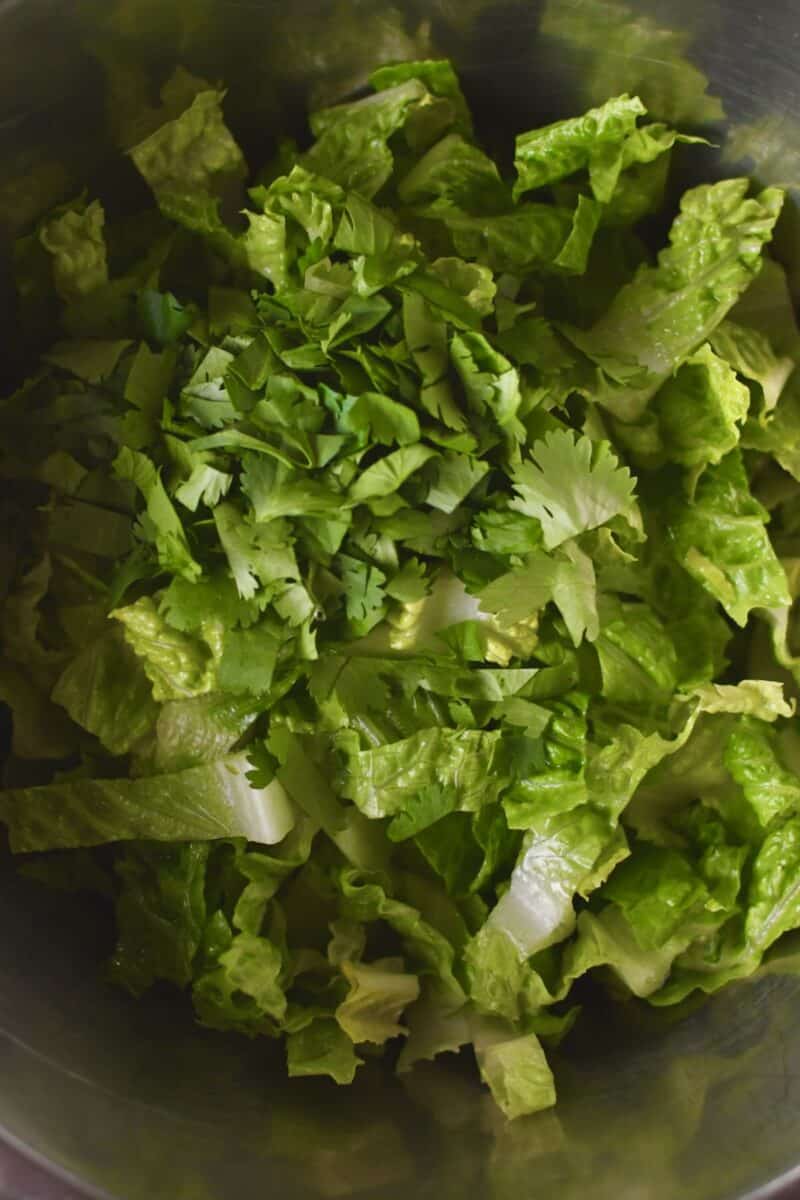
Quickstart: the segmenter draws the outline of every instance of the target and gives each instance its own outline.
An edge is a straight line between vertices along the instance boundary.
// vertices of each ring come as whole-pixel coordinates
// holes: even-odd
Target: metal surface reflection
[[[281,1194],[293,1200],[357,1196],[406,1197],[576,1200],[590,1192],[598,1200],[719,1200],[750,1196],[793,1170],[800,1157],[800,980],[777,972],[737,986],[667,1025],[635,1006],[616,1011],[598,996],[586,997],[591,1015],[555,1060],[561,1098],[557,1111],[505,1125],[459,1060],[417,1068],[401,1083],[372,1064],[351,1090],[337,1091],[333,1084],[290,1081],[271,1071],[272,1050],[196,1030],[178,998],[154,992],[140,1005],[104,985],[100,972],[108,932],[95,912],[24,883],[4,862],[0,882],[0,1078],[0,1126],[61,1168],[110,1195],[134,1200],[228,1200]],[[231,117],[246,150],[261,158],[278,135],[295,129],[307,103],[331,102],[358,89],[377,62],[436,54],[452,55],[491,143],[508,147],[515,131],[627,90],[641,94],[655,116],[701,131],[721,147],[691,159],[696,175],[747,168],[765,182],[800,188],[800,23],[793,0],[711,0],[706,5],[577,0],[493,4],[484,0],[302,1],[286,6],[268,0],[31,0],[0,4],[0,225],[17,234],[44,208],[89,182],[118,205],[136,204],[133,176],[119,151],[148,128],[162,83],[176,64],[229,84]],[[796,291],[800,286],[800,244],[795,203],[782,220],[779,245]],[[0,281],[0,318],[7,329],[13,298]],[[779,969],[791,973],[796,960],[787,952]]]

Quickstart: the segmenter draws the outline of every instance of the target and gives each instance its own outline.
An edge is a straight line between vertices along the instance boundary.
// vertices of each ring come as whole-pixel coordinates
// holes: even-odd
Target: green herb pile
[[[21,328],[50,329],[46,351],[25,384],[2,402],[3,574],[0,688],[14,727],[0,814],[25,871],[56,886],[95,889],[115,904],[118,939],[109,974],[136,994],[162,979],[190,992],[198,1021],[212,1028],[283,1039],[289,1075],[325,1074],[345,1084],[378,1046],[404,1071],[417,1060],[472,1045],[481,1076],[509,1118],[553,1104],[556,1092],[543,1049],[567,1034],[577,1014],[572,985],[589,971],[615,989],[664,1006],[754,972],[777,939],[800,922],[800,756],[793,728],[794,596],[800,586],[800,347],[783,270],[765,255],[783,195],[734,178],[686,191],[676,214],[664,188],[677,135],[629,97],[518,137],[510,182],[474,141],[470,113],[448,62],[417,62],[379,69],[365,98],[311,114],[311,147],[283,146],[271,166],[252,178],[221,113],[224,93],[180,70],[163,91],[163,123],[129,153],[158,207],[113,219],[84,197],[50,214],[15,249]],[[672,221],[667,244],[654,255],[651,235]]]

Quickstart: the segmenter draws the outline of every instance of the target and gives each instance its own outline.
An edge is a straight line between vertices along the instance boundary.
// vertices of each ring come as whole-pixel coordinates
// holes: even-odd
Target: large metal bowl
[[[269,1047],[195,1029],[181,998],[155,992],[139,1004],[104,984],[100,970],[111,932],[91,908],[23,882],[5,861],[0,869],[0,1119],[7,1141],[45,1163],[54,1198],[69,1195],[66,1176],[84,1193],[130,1200],[292,1200],[347,1197],[521,1200],[711,1200],[788,1195],[800,1164],[800,980],[774,973],[736,986],[669,1026],[635,1007],[619,1011],[599,1000],[555,1060],[561,1102],[555,1111],[506,1125],[463,1063],[453,1059],[396,1081],[375,1065],[351,1088],[285,1079]],[[701,3],[582,0],[293,0],[0,0],[0,222],[15,234],[44,207],[88,183],[121,204],[137,202],[134,175],[118,152],[175,62],[228,83],[231,120],[253,159],[265,154],[276,135],[300,124],[307,102],[332,101],[357,90],[376,61],[447,53],[455,59],[479,115],[481,131],[501,153],[514,132],[624,91],[640,93],[654,115],[706,132],[719,148],[687,156],[678,166],[687,181],[742,170],[791,188],[800,181],[800,11],[795,0],[707,0]],[[794,288],[800,288],[800,252],[795,203],[789,203],[776,240]],[[0,1193],[21,1200],[39,1187],[12,1167],[13,1151],[0,1149]],[[3,369],[16,370],[11,291],[0,275]]]

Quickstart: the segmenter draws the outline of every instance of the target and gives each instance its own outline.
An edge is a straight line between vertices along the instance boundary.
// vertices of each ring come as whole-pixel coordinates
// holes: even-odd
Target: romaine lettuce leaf
[[[516,141],[515,164],[517,179],[514,188],[514,199],[527,192],[561,180],[583,168],[588,168],[590,180],[597,200],[609,200],[613,187],[609,190],[609,172],[620,170],[623,143],[635,129],[637,118],[647,110],[638,98],[623,95],[610,100],[600,108],[588,112],[581,117],[560,121],[546,127],[518,135]]]
[[[372,963],[355,963],[344,961],[342,970],[348,982],[349,992],[337,1008],[335,1014],[337,1022],[353,1043],[369,1042],[380,1044],[407,1031],[398,1023],[405,1009],[419,997],[419,984],[416,976],[405,972],[392,960],[379,960]]]
[[[96,736],[112,754],[124,754],[133,748],[138,741],[149,733],[158,718],[159,708],[153,697],[151,684],[135,655],[126,644],[119,630],[112,628],[84,648],[68,665],[57,681],[51,694],[54,701],[63,707],[75,722]]]
[[[654,397],[653,405],[664,455],[669,459],[699,471],[708,464],[716,464],[738,445],[742,424],[747,416],[750,400],[748,389],[737,379],[729,361],[715,353],[709,344],[705,344],[685,361]],[[719,348],[720,342],[714,338],[711,343]]]
[[[758,967],[763,955],[782,935],[797,924],[797,887],[796,876],[799,830],[797,817],[793,816],[782,822],[777,822],[761,843],[751,864],[749,882],[742,899],[744,918],[735,918],[725,924],[715,937],[702,939],[687,948],[676,960],[671,978],[649,1000],[659,1006],[678,1003],[696,989],[711,993],[731,980],[752,974]]]
[[[0,701],[10,709],[11,721],[10,751],[19,759],[44,760],[67,758],[75,749],[80,735],[78,729],[73,727],[65,711],[53,702],[19,666],[7,660],[0,659]]]
[[[795,361],[790,355],[777,355],[767,336],[759,330],[738,324],[732,318],[722,322],[714,332],[710,340],[714,352],[728,363],[743,378],[757,385],[761,393],[761,415],[770,413],[778,402],[785,384],[795,368]]]
[[[367,817],[375,818],[402,813],[409,815],[421,804],[433,801],[429,789],[437,787],[444,791],[439,803],[450,805],[442,811],[473,811],[496,799],[503,780],[496,775],[494,766],[499,740],[498,732],[431,728],[407,738],[382,746],[349,754],[343,791]]]
[[[584,246],[587,232],[583,224],[591,209],[585,209],[579,222],[577,211],[536,203],[520,204],[510,212],[477,216],[465,213],[446,202],[440,215],[450,232],[458,253],[467,259],[475,258],[498,273],[509,272],[524,274],[536,268],[551,268],[574,235],[573,252],[566,252],[569,260],[577,248],[574,241]],[[435,205],[429,205],[424,211],[439,215]]]
[[[649,606],[641,603],[616,601],[605,596],[600,608],[601,628],[595,644],[602,680],[601,690],[604,697],[613,703],[646,709],[669,705],[677,686],[677,658],[673,642],[663,624]]]
[[[151,597],[143,597],[133,604],[113,611],[111,616],[122,624],[126,641],[143,665],[145,673],[152,684],[153,696],[157,701],[177,700],[208,693],[214,689],[216,682],[216,670],[219,657],[217,630],[212,625],[205,630],[207,637],[196,637],[171,627],[169,623],[159,612]]]
[[[456,207],[473,213],[500,211],[508,205],[507,192],[495,163],[477,147],[459,134],[449,133],[428,150],[398,184],[398,196],[405,205],[423,205],[437,200],[451,203]]]
[[[437,115],[436,124],[442,121],[452,122],[458,130],[466,135],[472,135],[472,118],[457,75],[450,61],[446,59],[432,60],[425,60],[394,63],[380,67],[370,75],[369,81],[375,90],[380,92],[411,79],[420,80],[433,96],[446,102],[445,110]]]
[[[242,836],[267,844],[279,842],[294,825],[293,809],[282,786],[275,780],[265,788],[253,788],[246,778],[247,758],[234,755],[206,765],[142,779],[68,779],[43,786],[7,790],[0,794],[0,815],[8,827],[12,848],[16,853],[139,839],[174,842]]]
[[[456,1006],[465,1000],[464,991],[454,975],[455,950],[451,942],[431,923],[424,919],[416,908],[388,895],[383,885],[375,878],[352,868],[344,868],[337,873],[334,882],[340,894],[340,909],[344,916],[359,921],[384,920],[400,938],[409,962],[416,966],[420,975],[432,975],[446,991],[451,1004]]]
[[[530,724],[530,715],[526,713],[526,736],[507,739],[506,748],[514,778],[513,783],[501,800],[510,829],[526,830],[537,824],[540,818],[574,809],[589,800],[586,777],[587,755],[587,698],[579,693],[572,693],[563,698],[538,707],[547,720],[539,729]]]
[[[797,865],[800,852],[800,819],[795,815],[775,827],[768,833],[754,860],[748,893],[747,913],[745,921],[745,943],[760,954],[775,942],[781,934],[796,926],[798,915],[798,897]]]
[[[406,1019],[408,1032],[397,1063],[398,1074],[408,1072],[417,1062],[433,1059],[441,1053],[457,1051],[472,1039],[472,1014],[468,1004],[454,1004],[451,998],[433,981],[428,978],[423,982],[418,1000],[408,1008]]]
[[[629,858],[618,866],[602,889],[602,896],[614,903],[623,914],[639,946],[646,951],[660,949],[673,939],[680,927],[693,918],[698,919],[710,905],[711,897],[702,878],[684,853],[670,847],[661,847],[644,843],[634,848]]]
[[[328,1075],[338,1084],[352,1083],[358,1066],[364,1061],[357,1057],[352,1041],[336,1021],[326,1017],[318,1017],[305,1027],[289,1033],[286,1040],[287,1054],[287,1072],[290,1077],[300,1077],[312,1075]]]
[[[795,370],[787,382],[774,408],[761,419],[751,417],[747,421],[742,432],[741,443],[742,448],[756,450],[773,457],[776,463],[795,480],[800,480],[800,372]]]
[[[288,1003],[285,991],[285,966],[283,953],[272,939],[245,932],[232,934],[226,929],[224,948],[217,956],[215,966],[197,977],[193,986],[193,1001],[198,1020],[203,1024],[223,1031],[232,1030],[254,1036],[260,1033],[274,1036],[287,1014]]]
[[[771,545],[765,528],[768,512],[752,497],[739,450],[733,450],[715,466],[710,466],[698,482],[692,501],[675,497],[666,505],[671,541],[677,558],[686,571],[714,596],[737,624],[744,625],[752,608],[775,608],[790,603],[785,573]]]
[[[508,935],[521,957],[528,957],[564,938],[572,931],[575,921],[573,898],[592,878],[592,872],[615,838],[614,830],[606,816],[586,804],[572,810],[544,816],[530,826],[524,837],[519,858],[512,872],[509,887],[489,915],[487,926]],[[617,846],[620,857],[627,853],[623,841]]]
[[[214,853],[213,842],[188,842],[171,845],[143,842],[132,842],[114,865],[121,888],[116,899],[117,942],[109,964],[111,977],[137,996],[158,979],[165,979],[182,988],[192,981],[194,961],[201,945],[207,918],[205,888],[210,856]]]
[[[244,179],[245,167],[242,153],[224,122],[222,107],[225,92],[206,90],[198,93],[186,110],[173,120],[166,123],[129,152],[137,168],[153,191],[160,205],[170,205],[173,197],[191,203],[208,197],[221,195],[230,184]]]
[[[645,950],[638,943],[621,909],[610,904],[597,915],[589,911],[581,912],[577,919],[577,936],[566,948],[564,959],[564,979],[567,984],[591,970],[600,967],[607,968],[636,996],[644,998],[658,991],[665,981],[676,957],[686,946],[687,938],[678,936],[656,948]]]
[[[53,258],[53,283],[62,300],[68,301],[87,295],[108,282],[107,249],[104,235],[105,213],[99,201],[93,201],[81,211],[72,208],[42,225],[39,234],[40,243]]]
[[[496,1102],[504,1114],[511,1119],[553,1106],[556,1100],[553,1076],[539,1041],[535,1034],[515,1035],[497,1023],[485,1023],[475,1039],[475,1050],[481,1077],[489,1087]]]
[[[249,697],[233,698],[223,693],[208,693],[194,698],[167,701],[161,705],[155,724],[153,748],[146,747],[144,754],[150,753],[153,773],[157,774],[181,770],[198,764],[211,762],[228,754],[244,735],[256,719],[260,706]]]
[[[657,266],[642,266],[632,281],[620,290],[605,315],[588,331],[567,330],[570,337],[600,368],[602,385],[596,399],[622,420],[636,421],[657,389],[717,327],[760,270],[762,248],[770,238],[784,199],[780,189],[767,189],[755,197],[748,197],[749,180],[731,179],[696,188],[683,195],[680,212],[670,230],[670,245],[660,253]]]
[[[734,780],[741,788],[745,798],[761,826],[766,830],[776,818],[785,818],[800,809],[800,779],[783,765],[778,749],[777,739],[772,729],[760,721],[751,718],[741,720],[729,735],[724,752],[724,764]]]
[[[429,865],[444,881],[450,894],[459,895],[478,892],[510,868],[519,850],[520,834],[509,829],[502,807],[498,805],[486,805],[475,814],[455,813],[444,815],[415,836],[416,845]]]
[[[303,157],[301,163],[306,169],[329,179],[370,199],[378,192],[391,175],[394,161],[388,142],[392,135],[403,126],[409,108],[421,102],[428,94],[426,87],[418,78],[412,78],[360,100],[311,113],[310,123],[317,140]]]

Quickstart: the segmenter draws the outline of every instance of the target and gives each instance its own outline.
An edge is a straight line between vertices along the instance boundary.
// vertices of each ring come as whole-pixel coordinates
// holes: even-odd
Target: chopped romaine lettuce
[[[288,147],[254,179],[223,113],[224,92],[179,70],[139,121],[126,106],[118,131],[157,205],[140,217],[118,217],[84,196],[46,215],[14,251],[24,324],[46,332],[41,360],[2,405],[4,499],[0,583],[0,698],[12,717],[0,817],[29,874],[54,886],[94,890],[113,902],[118,929],[110,976],[137,995],[159,979],[190,991],[198,1022],[222,1031],[284,1039],[288,1074],[349,1082],[366,1059],[400,1043],[399,1069],[472,1045],[481,1078],[508,1119],[554,1104],[555,1084],[543,1047],[570,1032],[573,983],[586,974],[661,1006],[754,972],[784,933],[800,927],[800,781],[792,699],[774,679],[800,676],[800,341],[783,269],[765,255],[783,196],[732,178],[687,191],[663,249],[649,241],[665,224],[672,147],[700,140],[653,122],[637,94],[612,96],[600,75],[585,78],[590,111],[518,135],[512,179],[476,141],[470,111],[450,63],[424,60],[379,67],[366,95],[314,111],[307,150]],[[546,5],[548,36],[575,40],[570,18]],[[663,50],[660,31],[643,20],[623,35]],[[703,79],[672,62],[669,71],[698,97]],[[645,78],[642,95],[676,90]]]

